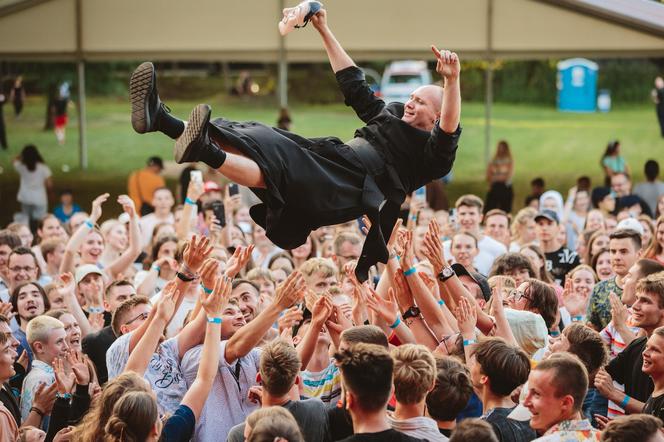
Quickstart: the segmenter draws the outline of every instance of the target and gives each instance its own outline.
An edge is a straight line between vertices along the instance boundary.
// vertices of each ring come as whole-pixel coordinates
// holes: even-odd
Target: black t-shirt
[[[625,386],[625,393],[631,397],[644,403],[650,396],[655,388],[651,378],[642,371],[643,359],[642,355],[647,341],[647,337],[640,337],[633,341],[607,365],[606,370],[615,381]]]
[[[341,442],[419,442],[423,441],[420,439],[414,438],[405,434],[392,429],[390,429],[376,433],[364,433],[356,434],[342,440]]]
[[[562,247],[555,252],[545,253],[546,263],[546,268],[551,274],[558,285],[564,285],[566,274],[581,263],[577,253],[565,247]]]
[[[651,396],[646,402],[642,413],[652,415],[661,419],[664,419],[664,394],[657,396]]]
[[[107,326],[102,329],[98,332],[89,335],[84,338],[82,342],[82,347],[83,353],[87,354],[90,359],[94,364],[98,377],[100,385],[103,385],[108,379],[108,373],[106,363],[106,352],[117,338],[116,337],[111,327]]]
[[[499,407],[491,410],[482,418],[489,423],[490,423],[497,438],[501,442],[528,442],[537,438],[537,434],[530,426],[528,421],[518,421],[507,417],[515,408],[505,408]]]
[[[443,435],[449,438],[451,437],[452,433],[452,429],[447,429],[439,428],[439,432]]]

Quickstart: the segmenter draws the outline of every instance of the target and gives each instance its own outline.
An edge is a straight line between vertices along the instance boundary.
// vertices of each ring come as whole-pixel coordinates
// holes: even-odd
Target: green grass
[[[602,176],[598,161],[608,140],[616,138],[622,141],[623,153],[634,172],[636,181],[642,179],[643,162],[649,158],[664,159],[664,140],[659,137],[657,123],[652,106],[618,108],[607,114],[574,114],[560,113],[551,108],[522,105],[495,104],[493,111],[492,145],[499,139],[507,139],[512,148],[516,166],[515,187],[515,207],[519,207],[529,189],[528,183],[534,176],[544,176],[549,187],[565,193],[579,175],[588,175],[598,184]],[[57,146],[53,132],[43,132],[44,101],[35,97],[28,100],[21,120],[14,120],[11,105],[4,108],[10,151],[0,151],[0,204],[0,223],[6,223],[18,206],[15,199],[19,179],[11,166],[11,160],[27,142],[36,144],[55,175],[56,188],[73,187],[78,203],[87,206],[94,195],[106,191],[116,194],[125,191],[128,172],[143,166],[147,156],[160,155],[166,160],[171,160],[172,141],[160,134],[136,135],[130,127],[128,101],[119,99],[98,98],[88,99],[88,126],[89,168],[85,172],[78,168],[78,140],[76,110],[72,107],[66,147]],[[484,178],[484,106],[480,103],[464,103],[462,121],[464,130],[454,170],[454,182],[448,187],[451,199],[468,191],[484,196],[486,189]],[[296,105],[292,107],[293,131],[304,136],[335,136],[348,140],[361,123],[350,109],[341,104],[332,106]],[[273,125],[277,117],[277,108],[273,103],[266,101],[247,102],[216,97],[210,100],[214,115],[236,120],[254,120]],[[196,102],[168,102],[175,115],[185,118]]]

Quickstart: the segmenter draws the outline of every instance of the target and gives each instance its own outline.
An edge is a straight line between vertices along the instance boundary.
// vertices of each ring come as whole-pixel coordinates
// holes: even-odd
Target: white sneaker
[[[322,7],[321,3],[317,1],[304,1],[295,7],[283,9],[283,18],[278,25],[281,35],[284,36],[296,28],[300,28],[306,26],[312,16],[316,14]]]

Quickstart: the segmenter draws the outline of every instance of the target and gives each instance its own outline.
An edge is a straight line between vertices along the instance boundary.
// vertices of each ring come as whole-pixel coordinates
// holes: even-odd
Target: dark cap
[[[477,283],[481,290],[483,298],[488,302],[491,297],[491,290],[489,286],[487,278],[479,273],[475,272],[470,272],[462,265],[458,263],[451,264],[451,266],[457,276],[467,276],[471,278],[475,283]]]
[[[591,200],[594,207],[598,207],[600,202],[609,195],[611,194],[611,189],[608,187],[597,187],[592,190],[591,196]]]
[[[155,156],[148,158],[147,165],[150,166],[156,166],[163,170],[164,168],[162,158]]]
[[[560,222],[557,214],[555,211],[547,209],[543,209],[545,210],[541,210],[536,216],[534,221],[538,221],[540,219],[546,219],[556,223],[557,225]]]

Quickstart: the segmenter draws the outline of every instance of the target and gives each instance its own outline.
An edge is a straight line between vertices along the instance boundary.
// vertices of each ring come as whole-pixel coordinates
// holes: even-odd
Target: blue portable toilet
[[[557,102],[559,111],[578,112],[593,112],[596,110],[597,98],[597,85],[598,65],[590,60],[579,58],[574,58],[561,61],[557,64],[558,73],[557,76]]]

